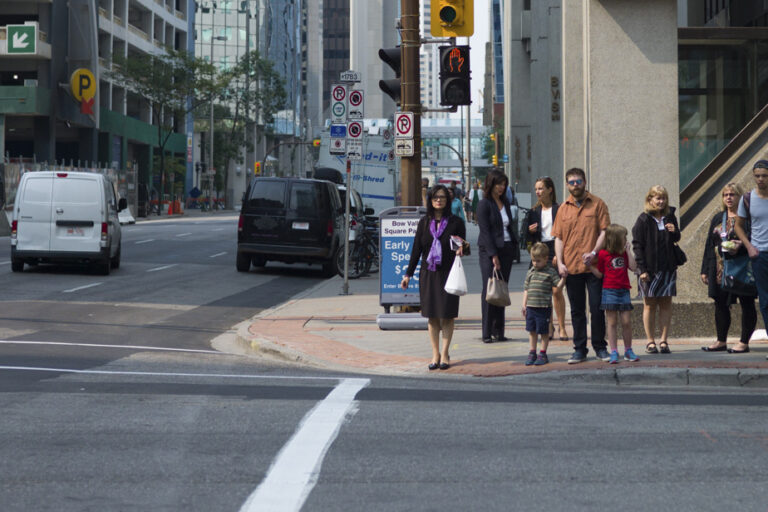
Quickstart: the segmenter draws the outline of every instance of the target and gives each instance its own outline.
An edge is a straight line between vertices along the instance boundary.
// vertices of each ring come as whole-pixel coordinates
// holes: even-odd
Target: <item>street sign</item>
[[[349,104],[348,119],[364,119],[364,92],[361,90],[353,90],[349,92]]]
[[[352,70],[348,70],[340,73],[340,81],[345,82],[353,82],[357,83],[361,82],[362,78],[362,73]]]
[[[363,131],[363,125],[361,121],[350,121],[347,126],[347,137],[350,141],[353,140],[361,140]]]
[[[26,25],[7,25],[6,29],[7,54],[37,54],[37,46],[36,44],[38,36],[37,32],[38,28],[37,23]]]
[[[397,112],[394,117],[395,131],[395,138],[399,138],[412,139],[414,136],[414,116],[412,112]]]
[[[334,138],[330,140],[329,150],[330,154],[338,155],[342,155],[346,154],[346,139],[342,138]]]
[[[353,161],[358,160],[362,160],[363,149],[361,140],[347,140],[347,156],[349,160]]]
[[[331,123],[336,124],[345,123],[347,119],[348,100],[347,96],[347,86],[342,84],[333,84],[331,88]]]
[[[330,127],[330,138],[346,138],[347,128],[346,124],[332,124]]]
[[[410,157],[414,155],[414,139],[397,139],[395,143],[395,155],[401,157]]]

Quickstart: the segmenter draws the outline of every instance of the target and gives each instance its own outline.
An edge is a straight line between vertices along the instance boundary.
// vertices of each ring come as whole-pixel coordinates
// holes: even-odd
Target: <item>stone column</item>
[[[590,190],[605,200],[609,206],[612,221],[630,229],[643,208],[645,195],[650,186],[660,184],[668,188],[671,206],[679,206],[677,27],[677,0],[564,0],[563,66],[565,131],[564,135],[565,167],[582,167],[586,170]]]

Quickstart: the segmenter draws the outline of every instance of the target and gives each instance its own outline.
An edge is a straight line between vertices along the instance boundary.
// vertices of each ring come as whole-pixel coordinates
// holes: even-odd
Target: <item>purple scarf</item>
[[[433,271],[437,271],[437,266],[442,263],[442,248],[439,239],[447,225],[447,217],[442,217],[438,227],[436,219],[430,223],[430,232],[433,237],[433,241],[428,256],[427,255],[428,270]]]

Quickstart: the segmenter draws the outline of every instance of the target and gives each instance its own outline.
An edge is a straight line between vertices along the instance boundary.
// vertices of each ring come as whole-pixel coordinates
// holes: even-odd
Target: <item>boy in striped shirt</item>
[[[549,342],[549,324],[551,320],[552,308],[551,304],[553,288],[563,288],[565,283],[565,278],[561,278],[553,266],[548,263],[549,249],[545,244],[539,242],[533,245],[531,249],[532,265],[525,278],[522,312],[526,319],[526,330],[529,334],[530,350],[525,366],[548,364],[548,358],[546,352]],[[541,349],[537,357],[536,350],[539,335],[541,339]]]

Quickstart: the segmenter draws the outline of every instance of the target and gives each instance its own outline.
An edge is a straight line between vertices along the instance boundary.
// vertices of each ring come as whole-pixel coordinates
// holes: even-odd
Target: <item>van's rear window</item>
[[[280,209],[285,208],[285,182],[277,181],[257,181],[253,187],[248,202],[248,207],[253,208]]]
[[[293,182],[291,190],[289,208],[301,216],[317,216],[319,212],[323,212],[327,211],[325,190],[325,186],[318,183],[307,183]]]
[[[53,199],[55,203],[98,204],[101,196],[100,185],[95,179],[79,179],[70,177],[68,178],[54,180],[54,188]]]

